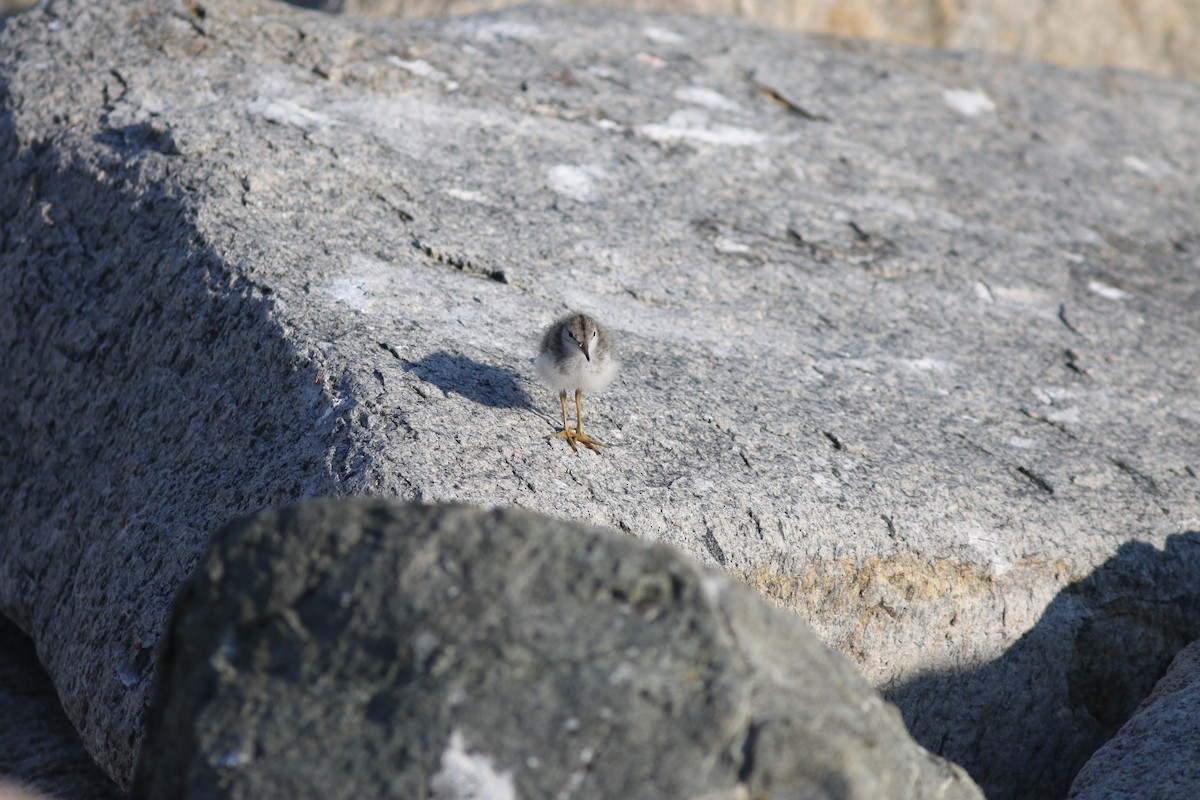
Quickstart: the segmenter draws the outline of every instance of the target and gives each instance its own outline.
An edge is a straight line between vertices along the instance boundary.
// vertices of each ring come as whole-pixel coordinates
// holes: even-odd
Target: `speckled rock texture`
[[[745,587],[663,546],[643,544],[621,534],[521,511],[347,499],[308,503],[234,522],[222,530],[179,597],[166,643],[160,694],[152,715],[135,796],[170,798],[577,798],[977,798],[983,797],[964,772],[912,742],[897,711],[883,702],[847,661],[829,651],[794,615],[771,607]]]
[[[115,800],[125,795],[98,767],[84,748],[76,731],[63,711],[51,681],[37,660],[33,642],[8,620],[0,615],[0,800],[21,800],[25,798],[61,798],[72,800]]]
[[[1166,800],[1186,800],[1200,796],[1200,708],[1200,642],[1194,642],[1181,651],[1171,663],[1169,670],[1118,733],[1095,753],[1075,778],[1069,796],[1073,800],[1113,800],[1142,797]]]
[[[730,573],[797,614],[899,706],[917,740],[965,766],[992,797],[1062,796],[1088,755],[1123,723],[1181,645],[1199,637],[1200,387],[1198,252],[1200,86],[1120,72],[1087,72],[771,32],[727,20],[528,7],[468,18],[423,22],[353,20],[248,0],[50,1],[6,20],[0,34],[0,349],[6,354],[0,475],[0,608],[30,635],[88,749],[117,781],[128,783],[170,602],[214,531],[234,515],[315,495],[370,495],[522,507],[666,543]],[[588,401],[588,432],[614,447],[599,457],[547,440],[560,410],[529,368],[541,328],[571,307],[596,314],[615,334],[624,368],[613,387]]]
[[[1066,66],[1106,66],[1141,69],[1160,74],[1193,79],[1200,77],[1200,4],[1194,0],[1078,0],[1069,4],[1045,0],[1017,3],[995,0],[811,0],[804,2],[779,2],[775,0],[556,0],[557,4],[632,10],[711,14],[741,18],[775,28],[876,39],[914,45],[991,52],[1049,61]],[[296,5],[358,15],[420,17],[473,13],[517,5],[519,0],[293,0]]]

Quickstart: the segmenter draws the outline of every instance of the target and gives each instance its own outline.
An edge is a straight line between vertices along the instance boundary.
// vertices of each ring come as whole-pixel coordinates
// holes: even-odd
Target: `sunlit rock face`
[[[1079,764],[1126,718],[1180,645],[1196,638],[1197,447],[1200,304],[1195,287],[1199,88],[1188,83],[796,36],[725,20],[531,7],[431,22],[353,20],[269,3],[79,3],[49,3],[9,18],[0,32],[0,345],[6,361],[0,397],[12,420],[0,428],[0,608],[30,635],[87,747],[115,778],[129,781],[169,606],[214,531],[234,515],[318,495],[367,495],[531,509],[665,543],[730,573],[798,615],[899,706],[919,742],[967,767],[991,796],[1062,796]],[[531,363],[543,327],[572,308],[598,316],[613,334],[623,371],[588,407],[589,429],[612,447],[599,456],[544,438],[560,425],[557,397],[535,381]]]

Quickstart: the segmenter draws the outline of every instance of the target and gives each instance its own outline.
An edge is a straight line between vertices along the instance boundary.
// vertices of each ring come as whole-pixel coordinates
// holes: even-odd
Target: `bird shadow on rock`
[[[1118,730],[1148,694],[1181,648],[1200,637],[1200,530],[1171,535],[1162,550],[1142,542],[1127,542],[1107,561],[1089,575],[1064,587],[1047,607],[1036,624],[997,659],[968,671],[924,675],[883,692],[886,698],[899,707],[912,734],[923,746],[965,767],[991,800],[1066,797],[1072,780],[1088,758]]]
[[[513,371],[480,362],[465,356],[439,351],[428,355],[418,360],[405,362],[402,368],[407,372],[412,372],[422,380],[435,385],[447,394],[457,394],[477,404],[495,408],[533,409],[531,400],[519,382],[519,376]]]

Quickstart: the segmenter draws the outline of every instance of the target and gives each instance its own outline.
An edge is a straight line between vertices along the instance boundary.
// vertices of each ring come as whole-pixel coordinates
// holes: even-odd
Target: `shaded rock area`
[[[1071,800],[1103,800],[1109,798],[1153,797],[1163,800],[1186,800],[1200,796],[1200,725],[1200,642],[1193,642],[1176,656],[1166,674],[1119,732],[1093,755],[1076,777],[1069,794]]]
[[[928,753],[910,739],[896,710],[882,702],[846,660],[827,650],[795,616],[771,607],[745,587],[662,546],[639,543],[624,535],[525,512],[349,499],[308,503],[236,521],[221,531],[180,596],[167,635],[160,694],[152,712],[135,795],[149,797],[636,798],[983,798],[964,771]]]
[[[900,704],[913,734],[927,743],[937,736],[941,752],[970,753],[967,763],[985,763],[995,757],[997,744],[991,732],[1021,728],[1039,732],[1036,746],[1062,760],[1060,774],[1075,775],[1091,754],[1133,716],[1127,727],[1144,714],[1140,709],[1150,695],[1164,690],[1155,685],[1184,645],[1200,636],[1200,532],[1170,536],[1163,548],[1137,542],[1123,545],[1110,560],[1083,579],[1068,585],[1048,606],[1036,625],[998,658],[978,668],[945,675],[929,674],[884,693],[891,701]],[[945,695],[959,696],[973,686],[1006,684],[1015,680],[1029,681],[1026,692],[1007,694],[1007,702],[987,705],[977,714],[953,714],[939,699]],[[1032,797],[1028,774],[991,775],[988,790],[997,797]],[[1147,750],[1146,759],[1160,759],[1162,771],[1189,770],[1194,759],[1178,749]],[[1200,734],[1193,716],[1182,727]],[[1118,796],[1160,797],[1153,791]],[[1090,768],[1094,775],[1105,775],[1105,765]],[[1136,783],[1140,772],[1124,771]],[[1069,698],[1066,704],[1055,703],[1054,698]],[[1113,746],[1110,742],[1093,760]]]
[[[26,798],[61,798],[65,800],[114,800],[125,795],[98,767],[84,748],[76,731],[63,711],[50,680],[38,661],[32,641],[8,620],[0,615],[0,800],[19,800]]]
[[[1199,255],[1200,88],[1189,83],[776,33],[725,20],[531,7],[428,23],[356,20],[248,1],[48,2],[6,19],[0,34],[0,346],[7,360],[0,402],[14,417],[0,434],[0,609],[30,635],[89,751],[120,784],[129,783],[169,604],[214,531],[234,515],[315,495],[371,495],[527,508],[672,544],[794,611],[898,704],[922,745],[964,765],[994,798],[1064,796],[1077,767],[1135,706],[1174,651],[1199,634],[1159,600],[1194,597],[1192,541],[1200,530]],[[589,399],[589,432],[614,446],[601,457],[546,442],[559,408],[532,380],[529,362],[542,327],[570,307],[596,314],[616,335],[624,370],[609,392]],[[1012,708],[1036,708],[1036,728]]]

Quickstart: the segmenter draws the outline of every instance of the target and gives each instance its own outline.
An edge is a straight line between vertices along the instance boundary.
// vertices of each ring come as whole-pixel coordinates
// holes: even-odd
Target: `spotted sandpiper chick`
[[[582,425],[582,396],[584,392],[597,392],[606,387],[615,377],[619,364],[614,358],[612,340],[606,329],[591,317],[581,313],[571,313],[558,320],[545,331],[535,365],[537,376],[548,388],[559,390],[563,424],[562,430],[548,435],[547,438],[565,438],[573,451],[578,452],[576,443],[582,444],[597,453],[607,445],[586,435]],[[567,393],[573,389],[576,409],[576,426],[572,430],[567,423]]]

